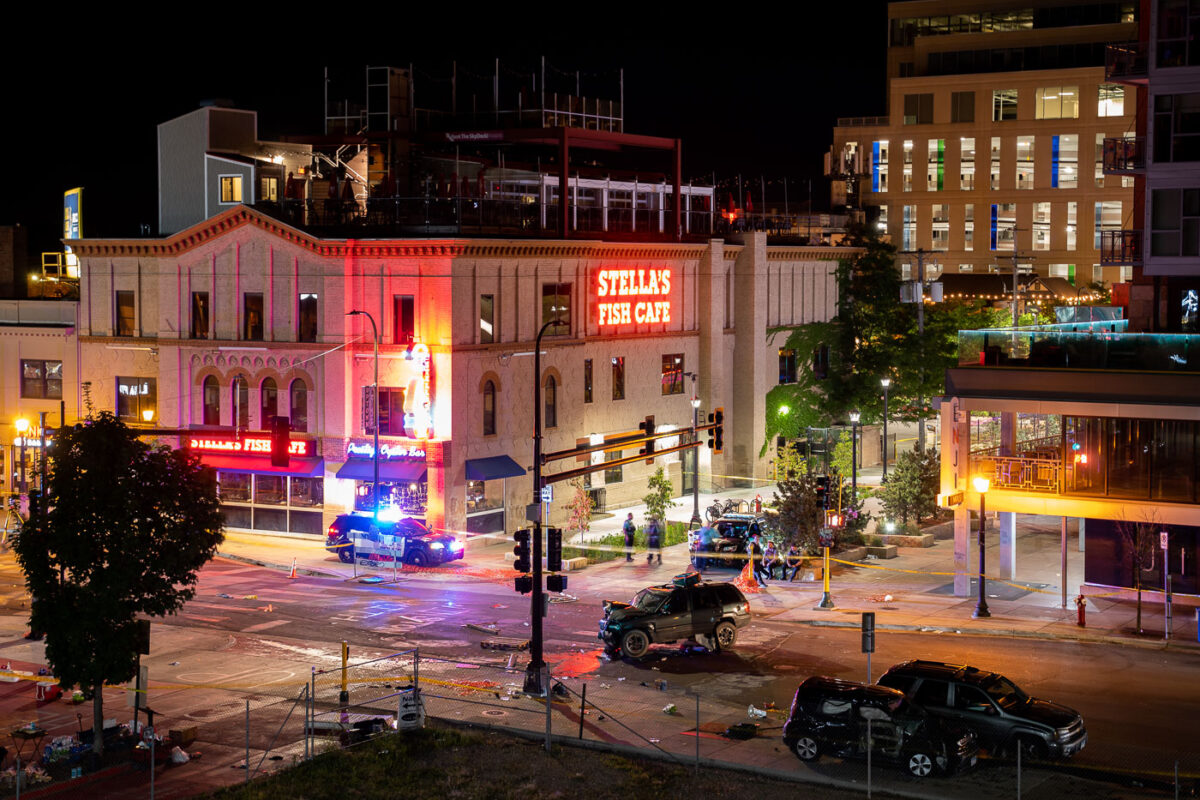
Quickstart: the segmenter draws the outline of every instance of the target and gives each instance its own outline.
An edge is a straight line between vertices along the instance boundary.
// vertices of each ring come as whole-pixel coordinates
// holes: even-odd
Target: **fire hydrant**
[[[1080,627],[1086,627],[1086,598],[1081,594],[1075,598],[1075,602],[1077,609],[1077,625]]]
[[[761,513],[762,509],[762,499],[761,495],[756,495],[754,503],[755,509],[755,513]]]

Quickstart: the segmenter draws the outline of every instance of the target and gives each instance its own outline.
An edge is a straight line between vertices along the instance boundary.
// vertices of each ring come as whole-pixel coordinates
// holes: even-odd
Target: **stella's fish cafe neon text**
[[[604,269],[597,273],[597,296],[602,299],[598,304],[598,321],[599,326],[639,323],[661,323],[670,322],[671,301],[667,299],[651,299],[669,297],[671,289],[671,269]],[[626,299],[609,299],[605,298],[630,298]]]

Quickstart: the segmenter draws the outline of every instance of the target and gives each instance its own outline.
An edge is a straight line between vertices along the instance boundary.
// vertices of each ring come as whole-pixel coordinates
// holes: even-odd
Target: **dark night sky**
[[[444,33],[445,18],[420,24],[409,11],[392,20],[368,14],[347,24],[337,13],[281,22],[278,28],[300,32],[281,46],[269,12],[229,22],[220,36],[176,22],[135,39],[107,19],[77,20],[79,39],[46,56],[14,61],[13,51],[2,57],[9,88],[1,133],[6,177],[0,184],[0,224],[19,223],[30,227],[30,254],[58,247],[63,190],[82,184],[85,237],[135,236],[140,222],[156,226],[156,124],[193,109],[204,99],[227,98],[240,108],[258,110],[260,137],[321,132],[322,70],[325,65],[361,76],[364,64],[416,65],[418,74],[447,74],[453,58],[482,72],[499,56],[503,69],[535,70],[541,55],[561,70],[601,73],[625,68],[626,131],[683,138],[684,177],[789,177],[794,201],[804,180],[814,178],[814,202],[818,211],[828,203],[821,165],[836,117],[884,113],[885,2],[848,3],[851,12],[835,11],[833,4],[795,4],[787,14],[772,6],[729,7],[726,15],[681,21],[668,16],[579,24],[569,34],[562,31],[581,6],[521,7],[522,16],[542,20],[523,28],[483,18],[468,24],[470,12],[455,6],[454,24],[477,33]],[[608,14],[637,6],[607,4]],[[386,40],[386,44],[350,44],[357,39]]]

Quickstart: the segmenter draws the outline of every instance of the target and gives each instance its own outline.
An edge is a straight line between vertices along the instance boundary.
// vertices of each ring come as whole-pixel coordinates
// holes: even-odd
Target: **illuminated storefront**
[[[420,441],[403,444],[381,441],[379,461],[379,509],[381,517],[390,519],[402,516],[424,518],[427,510],[427,482],[426,453]],[[354,511],[370,513],[374,510],[373,482],[375,465],[373,457],[374,449],[372,442],[352,441],[346,448],[346,461],[335,474],[335,478],[353,482]]]

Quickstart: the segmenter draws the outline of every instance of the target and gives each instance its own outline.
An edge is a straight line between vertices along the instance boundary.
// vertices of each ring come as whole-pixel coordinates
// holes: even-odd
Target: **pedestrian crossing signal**
[[[527,529],[522,529],[514,532],[514,538],[516,545],[513,550],[515,556],[514,563],[514,568],[517,572],[524,573],[529,573],[531,569],[530,550],[530,531]]]

